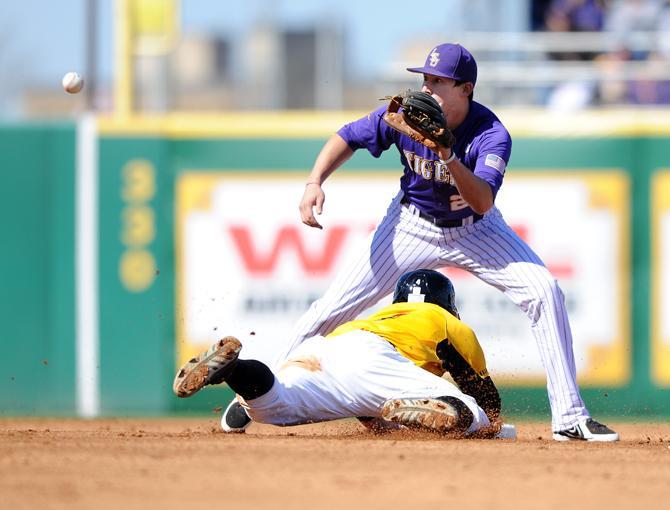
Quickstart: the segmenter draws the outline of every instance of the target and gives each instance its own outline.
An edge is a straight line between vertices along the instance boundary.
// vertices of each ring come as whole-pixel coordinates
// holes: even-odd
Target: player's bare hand
[[[322,214],[323,206],[325,199],[325,195],[319,183],[308,183],[305,188],[305,190],[299,206],[302,222],[308,226],[321,229],[323,228],[316,219],[314,213],[318,215]]]

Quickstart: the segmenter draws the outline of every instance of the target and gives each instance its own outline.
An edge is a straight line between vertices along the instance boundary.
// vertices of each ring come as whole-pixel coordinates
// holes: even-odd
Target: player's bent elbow
[[[483,215],[489,211],[493,206],[493,200],[484,200],[469,204],[471,209],[478,214]]]
[[[467,201],[471,209],[478,214],[482,215],[489,211],[494,206],[494,194],[488,183],[484,183],[481,188],[477,190],[477,192],[472,194]]]

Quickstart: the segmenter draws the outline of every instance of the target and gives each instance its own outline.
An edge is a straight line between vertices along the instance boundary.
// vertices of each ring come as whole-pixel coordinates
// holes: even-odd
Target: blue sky
[[[185,33],[219,33],[237,38],[261,19],[275,20],[279,25],[294,28],[335,21],[342,27],[345,37],[345,73],[361,78],[374,78],[401,47],[420,34],[424,36],[433,34],[436,42],[467,22],[472,25],[477,12],[487,8],[492,0],[423,0],[419,11],[414,11],[414,20],[407,1],[395,0],[182,0],[182,26]],[[5,77],[0,84],[0,116],[6,103],[22,89],[58,87],[63,74],[69,70],[82,71],[85,63],[85,0],[4,0],[0,9],[0,72]],[[97,62],[100,82],[111,82],[113,69],[113,14],[114,0],[98,0],[99,9]]]
[[[244,0],[182,0],[183,31],[194,32],[239,34],[264,16],[278,20],[283,25],[293,27],[308,26],[317,21],[338,20],[345,28],[349,57],[356,72],[376,69],[388,60],[399,42],[407,38],[402,33],[442,31],[447,25],[449,2],[436,0],[422,2],[422,10],[431,14],[422,18],[420,25],[402,27],[399,6],[407,7],[407,3],[378,0]],[[0,59],[21,65],[21,71],[41,83],[47,83],[69,69],[81,69],[84,63],[85,26],[84,21],[85,0],[23,0],[15,2],[4,2],[0,10],[0,48],[5,56]],[[98,0],[99,10],[98,37],[100,71],[103,77],[110,77],[112,69],[113,0]]]

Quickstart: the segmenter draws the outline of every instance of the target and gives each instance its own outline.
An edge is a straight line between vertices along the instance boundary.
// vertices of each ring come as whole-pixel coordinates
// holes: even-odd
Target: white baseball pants
[[[462,400],[475,416],[467,434],[490,425],[485,413],[472,397],[464,394],[452,383],[417,366],[399,353],[387,340],[369,332],[356,330],[328,339],[321,336],[308,338],[292,352],[284,366],[275,372],[275,383],[269,392],[256,399],[241,402],[254,421],[277,425],[293,425],[354,417],[381,417],[381,410],[385,401],[397,398],[434,398],[444,396],[452,396]]]

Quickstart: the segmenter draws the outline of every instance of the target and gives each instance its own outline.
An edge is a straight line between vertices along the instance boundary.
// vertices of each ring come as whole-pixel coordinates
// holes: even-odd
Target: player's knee
[[[545,307],[554,309],[557,306],[565,306],[565,297],[556,279],[547,271],[546,279],[542,283],[541,289],[539,292],[538,301],[543,302]]]
[[[465,431],[469,429],[474,420],[474,415],[472,412],[464,402],[456,397],[450,396],[437,397],[440,400],[451,405],[458,413],[458,419],[455,428],[460,431]]]
[[[557,292],[561,292],[556,279],[546,267],[537,265],[533,265],[533,270],[530,271],[530,276],[527,282],[527,291],[535,298],[542,299]]]
[[[565,303],[565,297],[557,281],[549,271],[545,267],[535,273],[532,283],[527,286],[523,297],[518,304],[532,321],[536,322],[539,318],[543,308],[555,306],[556,303]]]

